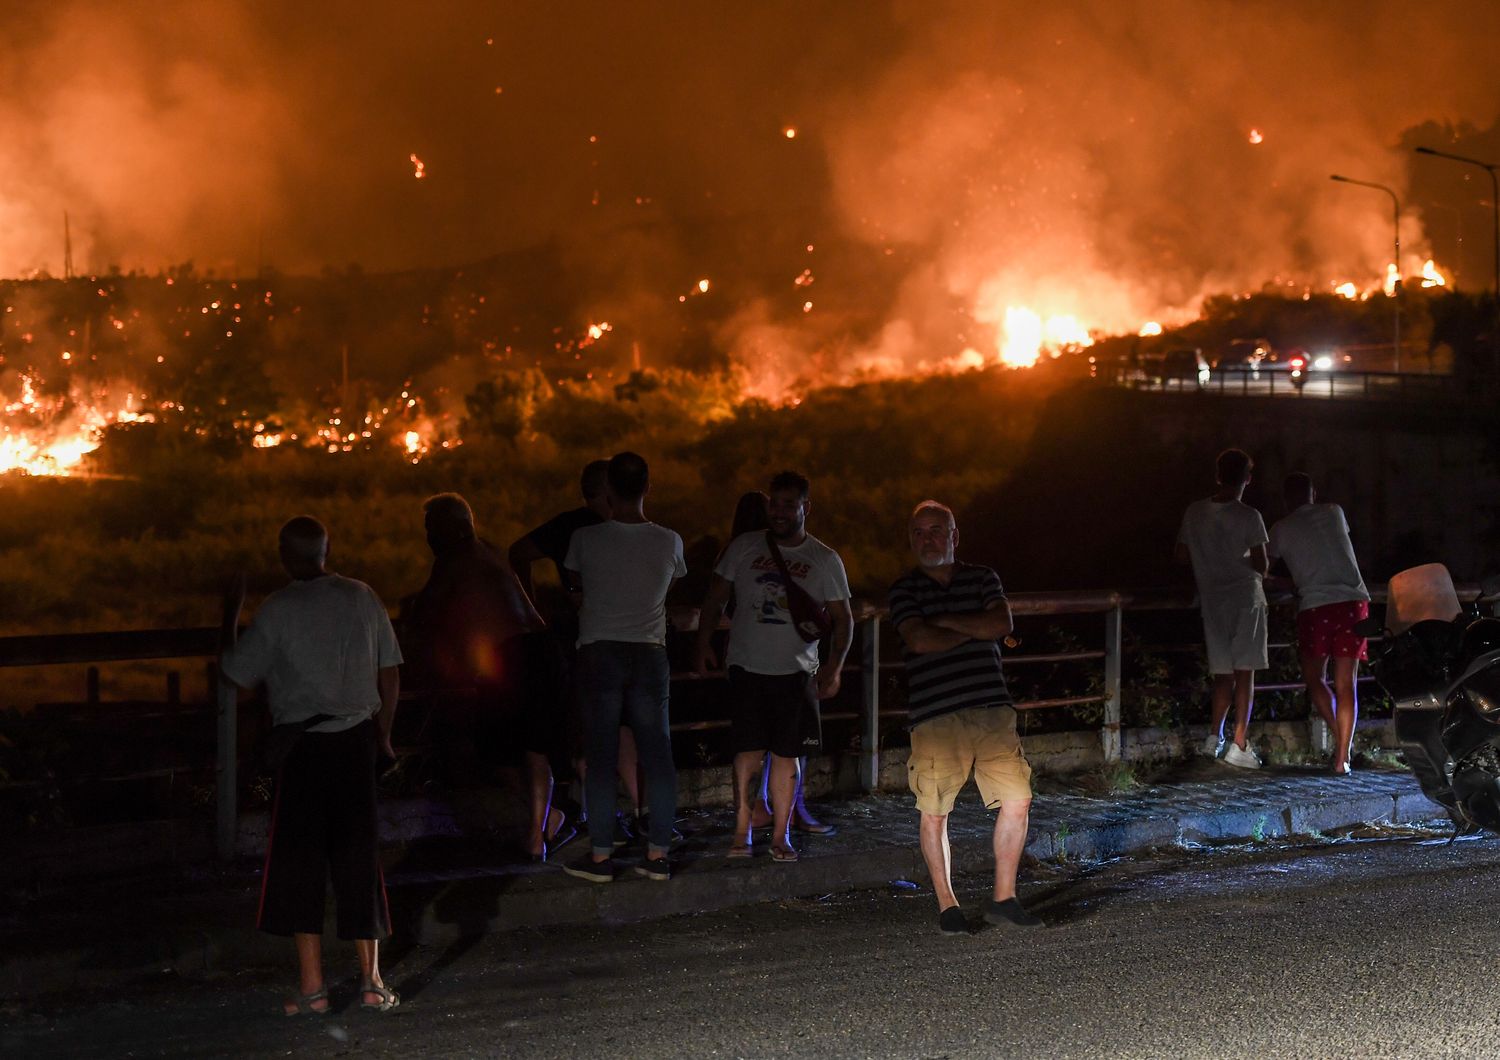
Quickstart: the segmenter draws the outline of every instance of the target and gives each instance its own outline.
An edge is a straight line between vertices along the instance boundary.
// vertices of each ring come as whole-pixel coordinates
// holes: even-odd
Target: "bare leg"
[[[768,751],[764,756],[763,764],[760,778],[759,797],[752,807],[751,828],[765,827],[771,825],[774,819],[770,809],[770,793],[771,757]]]
[[[617,770],[635,817],[639,819],[641,808],[641,775],[634,732],[627,726],[622,726],[620,730],[619,753]]]
[[[998,813],[993,838],[993,848],[995,860],[995,875],[994,900],[998,902],[1016,897],[1016,882],[1020,861],[1027,837],[1030,799],[1006,801],[1002,804]]]
[[[1336,770],[1341,770],[1349,757],[1358,714],[1357,683],[1358,658],[1333,658],[1334,691],[1336,702],[1336,725],[1334,729],[1334,752],[1333,765]]]
[[[379,970],[378,957],[379,941],[372,939],[361,939],[355,941],[360,966],[362,990],[361,995],[361,1003],[379,1003],[382,999],[380,995],[372,992],[369,987],[385,987]]]
[[[770,790],[773,814],[772,849],[793,850],[789,834],[790,817],[800,770],[797,758],[772,754]]]
[[[1233,700],[1234,674],[1213,674],[1212,679],[1212,710],[1211,731],[1222,739],[1225,720]]]
[[[295,933],[294,939],[299,969],[299,994],[307,996],[325,989],[321,961],[321,934]],[[316,1012],[327,1012],[329,1007],[327,999],[311,1003],[308,1007]],[[296,1001],[290,1001],[284,1006],[287,1014],[294,1014],[297,1010]]]
[[[798,781],[795,796],[794,811],[797,821],[808,830],[820,830],[822,826],[820,822],[811,814],[806,805],[804,795],[804,787],[806,762],[804,758],[799,760],[799,768]]]
[[[947,829],[947,815],[934,815],[923,812],[920,818],[920,845],[939,907],[940,913],[959,904],[952,888],[951,877],[951,853]]]
[[[1234,742],[1242,749],[1246,749],[1248,728],[1252,707],[1254,684],[1254,672],[1250,670],[1236,670],[1232,676],[1235,717]]]
[[[531,814],[531,825],[527,840],[527,851],[533,856],[543,856],[546,852],[546,841],[548,834],[561,824],[561,820],[549,831],[553,790],[553,776],[548,759],[544,754],[528,751],[525,755]]]
[[[1332,735],[1336,736],[1337,728],[1335,717],[1333,696],[1326,682],[1327,656],[1305,654],[1300,656],[1301,667],[1310,703],[1328,727]]]
[[[736,818],[733,849],[751,849],[753,845],[751,830],[753,825],[752,811],[761,788],[752,784],[756,770],[760,765],[765,752],[759,751],[738,752],[733,759],[733,775]]]

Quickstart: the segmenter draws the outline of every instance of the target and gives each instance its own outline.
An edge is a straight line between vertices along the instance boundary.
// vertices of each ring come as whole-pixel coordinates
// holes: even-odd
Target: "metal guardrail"
[[[1175,393],[1197,393],[1221,396],[1272,397],[1307,399],[1427,401],[1437,398],[1460,404],[1473,404],[1491,401],[1500,387],[1500,380],[1432,373],[1343,370],[1311,371],[1296,378],[1282,365],[1258,370],[1212,369],[1198,375],[1164,374],[1158,370],[1117,365],[1101,367],[1096,380],[1128,389]]]
[[[1067,652],[1006,655],[1006,666],[1056,662],[1103,662],[1103,689],[1100,695],[1036,699],[1017,703],[1017,710],[1032,710],[1103,703],[1100,746],[1105,762],[1119,762],[1121,755],[1121,679],[1123,612],[1196,610],[1196,594],[1186,590],[1150,590],[1146,591],[1081,591],[1014,593],[1007,595],[1014,616],[1104,615],[1102,648]],[[99,632],[0,638],[0,668],[141,660],[214,657],[218,651],[219,630],[213,628]],[[857,713],[826,714],[824,719],[862,721],[859,773],[865,791],[878,788],[881,718],[906,717],[906,711],[881,709],[879,673],[901,667],[902,663],[881,661],[881,633],[889,614],[882,605],[858,603],[853,614],[861,632],[858,657],[845,663],[845,672],[861,674],[862,709]],[[215,681],[216,725],[216,849],[222,860],[231,857],[235,848],[238,828],[238,690],[231,682]],[[668,611],[673,630],[685,634],[697,630],[697,608],[672,608]],[[676,731],[701,731],[726,725],[712,720],[674,724]],[[1477,586],[1459,587],[1459,599],[1466,604],[1482,597]],[[673,674],[673,680],[705,679],[720,675]],[[1377,603],[1385,600],[1385,586],[1370,587]],[[1261,686],[1266,691],[1299,687],[1294,685]]]

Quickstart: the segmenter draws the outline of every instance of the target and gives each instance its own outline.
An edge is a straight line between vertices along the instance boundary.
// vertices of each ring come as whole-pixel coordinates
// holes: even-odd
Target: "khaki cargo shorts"
[[[1005,802],[1031,799],[1031,769],[1024,757],[1016,726],[1016,713],[1010,706],[960,710],[919,724],[911,733],[911,753],[908,763],[909,785],[921,813],[944,816],[951,812],[957,796],[972,772],[986,808],[995,809]]]

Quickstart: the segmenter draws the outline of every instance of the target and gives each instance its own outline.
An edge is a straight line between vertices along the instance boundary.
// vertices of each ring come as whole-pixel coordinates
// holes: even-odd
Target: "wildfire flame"
[[[1158,336],[1162,334],[1163,330],[1162,326],[1159,322],[1153,321],[1149,321],[1142,325],[1138,333],[1142,337]]]
[[[1434,259],[1428,259],[1423,265],[1421,271],[1421,284],[1423,288],[1447,286],[1447,280],[1437,268]]]
[[[75,474],[86,456],[98,448],[106,428],[113,423],[152,422],[155,418],[152,413],[138,411],[136,394],[128,392],[122,407],[112,409],[77,392],[59,399],[47,399],[38,394],[36,382],[30,375],[20,375],[20,393],[17,399],[5,403],[0,421],[0,474],[13,473],[43,476],[67,476]]]
[[[425,164],[414,152],[408,156],[414,167],[414,178],[420,180],[425,179]]]

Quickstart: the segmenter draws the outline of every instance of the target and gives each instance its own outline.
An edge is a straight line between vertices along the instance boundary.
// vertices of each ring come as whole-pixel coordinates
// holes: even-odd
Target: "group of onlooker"
[[[563,871],[604,884],[618,875],[617,852],[637,831],[645,848],[629,869],[654,881],[671,879],[677,782],[670,735],[666,597],[687,570],[681,537],[646,517],[651,475],[643,457],[625,452],[587,466],[580,482],[584,503],[523,535],[504,553],[478,535],[471,507],[457,494],[439,494],[423,505],[432,572],[402,614],[411,662],[437,687],[472,687],[482,707],[465,739],[481,762],[523,766],[530,806],[526,853],[543,861],[574,836],[581,808],[590,842]],[[279,764],[259,919],[262,930],[295,937],[300,973],[298,993],[284,1004],[288,1015],[329,1009],[320,960],[325,878],[332,877],[340,936],[358,943],[362,1007],[384,1011],[400,1003],[379,975],[378,943],[391,929],[377,849],[375,790],[379,757],[395,758],[391,740],[403,656],[386,610],[368,585],[328,572],[326,529],[305,515],[283,526],[278,547],[291,583],[267,597],[244,636],[235,640],[243,587],[226,600],[222,673],[239,687],[266,683],[275,734],[290,750]],[[786,470],[742,498],[700,610],[691,664],[698,674],[727,671],[736,822],[726,857],[754,858],[756,831],[770,823],[769,858],[780,865],[799,860],[792,833],[828,833],[802,800],[803,759],[822,748],[820,701],[838,694],[853,627],[848,578],[838,553],[807,532],[812,490],[805,476]],[[914,565],[889,588],[890,618],[901,639],[907,679],[910,739],[909,782],[920,816],[919,843],[938,899],[940,931],[957,935],[970,929],[952,886],[947,816],[971,774],[988,809],[996,810],[994,890],[982,916],[994,925],[1038,926],[1016,896],[1016,877],[1027,834],[1032,785],[1001,660],[1001,643],[1013,629],[1010,606],[996,571],[957,560],[958,526],[949,506],[926,499],[909,516],[907,532]],[[1204,750],[1240,767],[1260,765],[1247,740],[1254,671],[1266,666],[1268,553],[1285,561],[1300,597],[1299,646],[1312,701],[1335,734],[1334,771],[1346,774],[1355,713],[1354,676],[1365,645],[1352,631],[1368,604],[1340,508],[1318,504],[1305,474],[1286,479],[1289,514],[1266,533],[1260,514],[1241,501],[1252,463],[1237,449],[1218,456],[1218,491],[1186,510],[1176,551],[1196,574],[1213,689],[1213,727]],[[539,607],[530,570],[541,559],[553,563],[572,603]],[[555,777],[573,772],[582,780],[583,807],[555,798]],[[716,645],[725,611],[730,614],[727,650]],[[618,814],[621,781],[633,814]],[[1328,658],[1334,659],[1334,690],[1324,684]],[[1232,742],[1222,731],[1233,705]]]
[[[1366,641],[1354,629],[1367,615],[1370,598],[1359,570],[1344,513],[1337,504],[1318,504],[1311,477],[1301,472],[1288,475],[1282,486],[1287,514],[1267,532],[1260,513],[1241,500],[1254,468],[1250,457],[1239,449],[1227,449],[1216,457],[1217,492],[1187,507],[1175,546],[1180,561],[1191,564],[1197,585],[1212,687],[1212,727],[1203,747],[1204,753],[1241,768],[1259,768],[1262,762],[1246,740],[1254,689],[1254,672],[1268,666],[1268,608],[1263,583],[1295,590],[1298,604],[1297,643],[1302,673],[1311,702],[1332,733],[1332,772],[1349,775],[1357,709],[1356,679],[1359,660],[1367,658]],[[1283,561],[1290,576],[1269,577],[1272,560]],[[1227,741],[1223,728],[1232,705],[1235,723]],[[1331,660],[1334,687],[1326,681]]]

